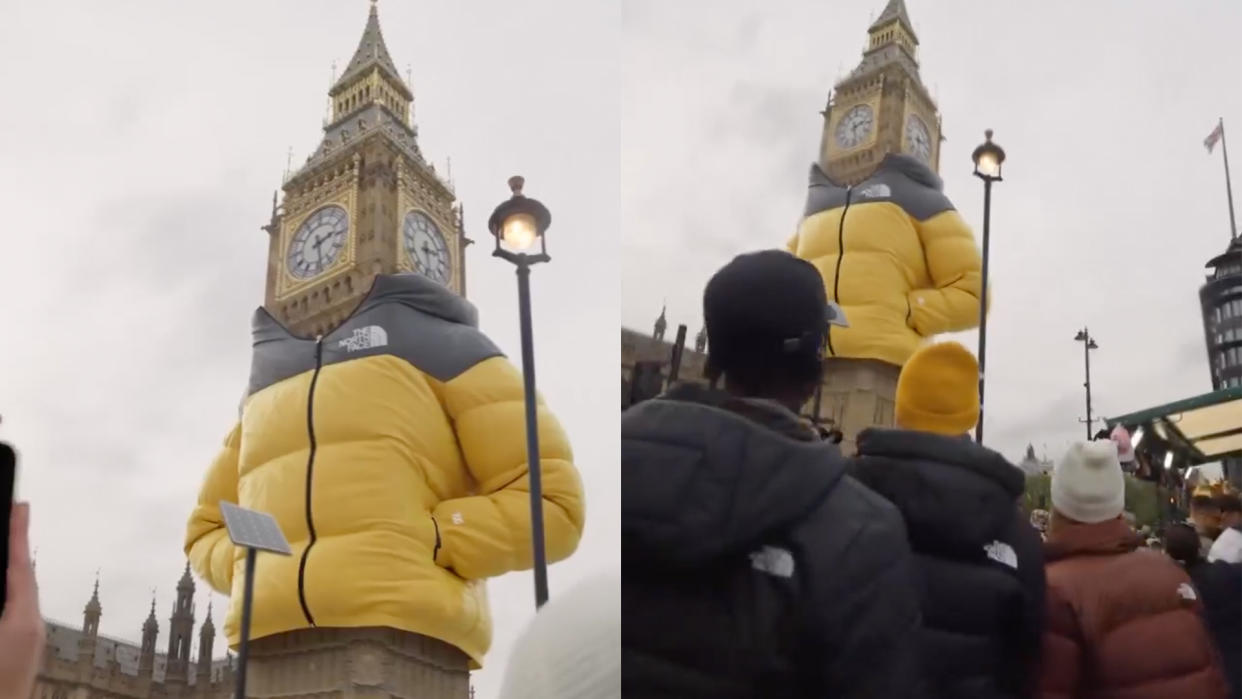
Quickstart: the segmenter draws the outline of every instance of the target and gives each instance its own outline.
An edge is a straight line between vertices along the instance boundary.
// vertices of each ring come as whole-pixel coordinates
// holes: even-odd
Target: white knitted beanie
[[[1051,486],[1051,497],[1054,509],[1070,519],[1084,523],[1098,523],[1120,516],[1124,509],[1125,486],[1119,461],[1117,444],[1109,440],[1074,443],[1054,469]]]
[[[584,580],[570,589],[552,596],[517,640],[509,658],[499,699],[619,699],[621,695],[621,626],[620,575],[614,572]]]

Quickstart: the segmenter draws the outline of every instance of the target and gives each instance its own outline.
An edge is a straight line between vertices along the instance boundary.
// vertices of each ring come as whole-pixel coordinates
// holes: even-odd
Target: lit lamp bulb
[[[986,141],[975,149],[971,156],[975,166],[975,174],[989,182],[1000,180],[1001,166],[1005,159],[1004,149],[992,141],[993,132],[988,128],[985,132]]]
[[[980,173],[989,177],[995,177],[998,173],[999,164],[994,153],[988,152],[981,155],[977,164],[977,168]]]
[[[509,216],[504,222],[502,228],[502,237],[506,246],[515,251],[523,251],[529,249],[534,243],[537,236],[537,225],[535,219],[532,215],[524,213],[519,213]]]

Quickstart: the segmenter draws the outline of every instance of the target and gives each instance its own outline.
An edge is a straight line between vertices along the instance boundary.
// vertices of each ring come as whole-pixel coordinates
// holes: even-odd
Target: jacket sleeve
[[[523,380],[516,368],[505,357],[494,357],[481,362],[454,379],[433,385],[453,423],[466,464],[477,484],[477,495],[442,501],[433,510],[440,542],[435,562],[467,579],[481,579],[533,567]],[[549,563],[566,558],[576,550],[584,524],[584,504],[581,482],[573,464],[570,444],[560,424],[539,398],[537,412],[546,554]]]
[[[917,332],[925,337],[943,333],[961,331],[975,327],[978,323],[981,280],[981,257],[972,232],[958,213],[951,209],[915,223],[923,248],[932,285],[931,289],[915,289],[909,293],[909,324]]]
[[[891,518],[879,518],[866,524],[846,551],[843,560],[849,562],[845,569],[834,570],[842,579],[842,585],[825,585],[814,607],[834,609],[821,628],[834,630],[831,637],[812,644],[822,672],[816,696],[860,698],[868,697],[918,697],[920,693],[918,634],[921,618],[911,554],[903,523],[894,511]],[[825,591],[832,599],[823,598]]]
[[[1038,697],[1042,699],[1072,699],[1077,696],[1083,672],[1083,662],[1085,650],[1076,613],[1069,602],[1056,592],[1055,587],[1049,586],[1046,591],[1046,604],[1045,627],[1043,635],[1040,677]]]
[[[797,255],[798,251],[801,233],[800,227],[787,241],[784,249],[792,254]]]
[[[218,504],[220,501],[237,502],[238,465],[241,437],[240,422],[230,432],[223,446],[209,468],[187,526],[184,549],[196,573],[218,592],[230,594],[235,558],[235,549],[227,533]]]

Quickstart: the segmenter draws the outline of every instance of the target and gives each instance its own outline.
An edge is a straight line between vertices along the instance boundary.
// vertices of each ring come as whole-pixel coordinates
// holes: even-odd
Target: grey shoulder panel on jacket
[[[446,319],[399,301],[366,305],[340,327],[322,338],[321,363],[324,367],[370,356],[387,355],[399,357],[437,381],[449,381],[483,360],[504,354],[480,331],[471,325]],[[316,368],[316,341],[293,337],[265,311],[261,309],[255,314],[254,345],[249,391],[252,394],[278,382]]]
[[[955,208],[942,190],[942,180],[923,164],[906,155],[889,155],[871,177],[852,187],[846,187],[831,180],[816,163],[811,166],[808,193],[804,217],[850,204],[889,201],[899,206],[914,219],[922,221]]]

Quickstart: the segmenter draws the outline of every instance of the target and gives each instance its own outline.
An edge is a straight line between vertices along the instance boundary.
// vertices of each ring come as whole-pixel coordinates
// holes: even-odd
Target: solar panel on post
[[[246,509],[222,500],[219,505],[226,529],[233,544],[247,550],[246,559],[241,627],[238,660],[237,699],[246,699],[246,679],[248,656],[248,646],[253,598],[254,573],[257,560],[257,552],[261,550],[287,556],[292,554],[292,549],[275,519],[269,514]]]
[[[270,514],[244,509],[232,503],[222,501],[219,504],[230,538],[235,545],[285,555],[291,555],[291,548],[274,518]]]

